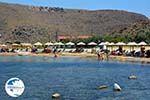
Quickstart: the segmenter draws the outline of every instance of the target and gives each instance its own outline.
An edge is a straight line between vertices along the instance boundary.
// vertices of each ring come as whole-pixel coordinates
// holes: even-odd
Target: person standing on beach
[[[102,54],[106,56],[104,58],[107,60],[109,60],[109,52],[106,45],[103,46],[104,54]]]
[[[109,51],[107,50],[105,50],[106,58],[106,60],[109,60]]]

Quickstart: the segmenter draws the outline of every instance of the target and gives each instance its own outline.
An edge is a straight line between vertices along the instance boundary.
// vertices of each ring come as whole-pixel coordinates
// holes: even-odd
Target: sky
[[[68,8],[79,9],[98,10],[108,9],[119,10],[124,10],[132,12],[140,13],[145,15],[150,18],[150,0],[0,0],[0,2],[14,3],[21,4],[29,5],[40,6],[58,7]]]

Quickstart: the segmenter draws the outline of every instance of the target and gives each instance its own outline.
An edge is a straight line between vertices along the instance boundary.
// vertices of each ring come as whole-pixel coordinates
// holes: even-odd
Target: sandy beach
[[[138,57],[134,57],[122,56],[118,56],[110,55],[109,58],[109,60],[119,61],[124,62],[131,62],[146,63],[150,63],[150,58]],[[96,54],[88,53],[58,53],[58,55],[57,53],[58,57],[64,56],[68,57],[67,56],[77,57],[84,58],[88,58],[97,60],[97,55]],[[54,54],[52,53],[37,53],[39,54],[34,53],[30,53],[29,56],[45,56],[54,57]],[[0,53],[0,56],[15,56],[19,54],[16,53]]]

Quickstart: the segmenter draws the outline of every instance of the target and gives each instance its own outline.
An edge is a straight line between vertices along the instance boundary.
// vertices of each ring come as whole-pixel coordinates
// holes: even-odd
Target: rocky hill
[[[139,23],[140,21],[149,22],[149,20],[146,16],[139,14],[125,11],[111,10],[101,10],[91,11],[87,10],[65,9],[57,7],[42,7],[27,6],[15,4],[0,3],[0,42],[6,42],[10,41],[12,42],[16,41],[25,42],[35,42],[39,41],[44,42],[52,40],[54,40],[55,34],[58,33],[58,35],[75,35],[73,36],[82,35],[92,35],[105,34],[109,34],[123,30],[124,31],[130,29],[124,29],[135,23]]]

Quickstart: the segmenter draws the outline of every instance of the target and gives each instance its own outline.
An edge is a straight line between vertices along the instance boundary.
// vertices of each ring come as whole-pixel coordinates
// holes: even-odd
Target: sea
[[[56,57],[58,58],[39,56],[40,57],[30,56],[14,56],[0,56],[0,100],[52,100],[52,93],[58,93],[62,96],[58,100],[150,100],[150,64],[133,63],[129,62],[107,61],[99,61],[95,59],[82,58],[76,57]],[[25,87],[23,94],[15,98],[8,95],[5,90],[5,85],[7,80],[14,77],[21,79],[24,83]],[[123,90],[119,92],[113,91],[113,85],[116,81]],[[127,76],[136,75],[138,79],[134,80],[129,80]],[[97,88],[102,85],[106,85],[109,87],[101,90]]]

